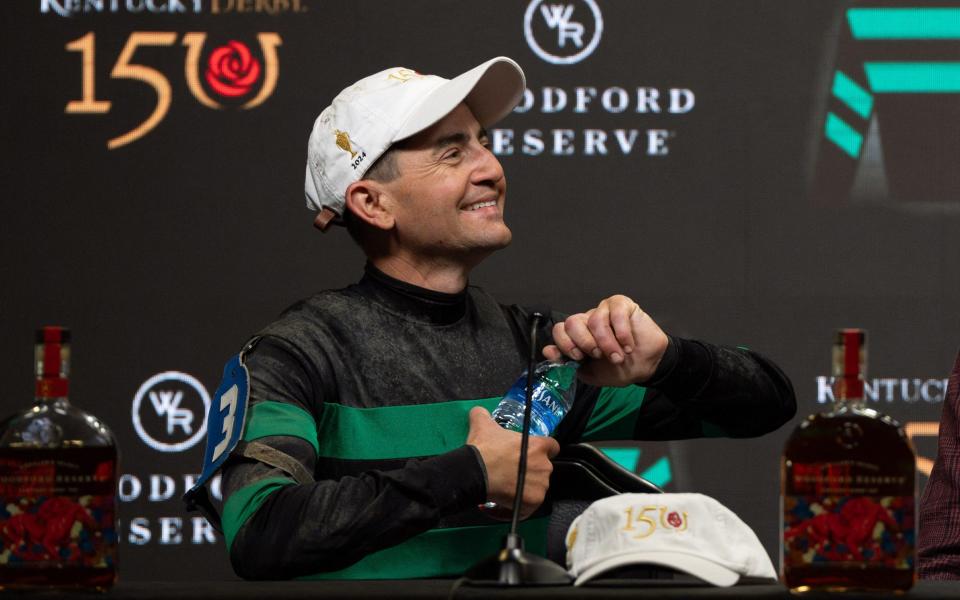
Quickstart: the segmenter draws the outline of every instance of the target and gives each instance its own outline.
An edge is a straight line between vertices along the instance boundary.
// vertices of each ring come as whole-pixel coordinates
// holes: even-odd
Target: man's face
[[[394,200],[393,211],[400,250],[411,258],[448,259],[477,263],[490,253],[509,244],[512,234],[503,220],[506,184],[502,167],[490,150],[487,135],[468,107],[463,103],[436,124],[406,141],[398,152],[397,164],[400,175],[384,186]]]

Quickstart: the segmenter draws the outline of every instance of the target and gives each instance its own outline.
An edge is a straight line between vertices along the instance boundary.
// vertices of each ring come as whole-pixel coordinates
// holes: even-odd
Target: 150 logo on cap
[[[630,506],[624,511],[626,515],[626,524],[621,531],[633,533],[633,538],[641,539],[651,536],[659,527],[665,530],[680,532],[687,531],[689,524],[687,511],[680,513],[665,506],[649,505],[641,507]],[[658,515],[658,519],[650,515]]]
[[[421,76],[419,73],[414,70],[407,68],[400,68],[393,72],[388,76],[388,79],[395,79],[401,82],[406,82],[414,77]]]

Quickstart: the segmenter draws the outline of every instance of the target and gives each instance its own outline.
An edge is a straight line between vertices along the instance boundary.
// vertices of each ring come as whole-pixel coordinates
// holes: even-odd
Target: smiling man
[[[501,304],[467,280],[472,269],[493,252],[510,244],[512,234],[504,219],[506,179],[484,129],[507,115],[521,98],[525,84],[522,71],[510,58],[495,58],[451,80],[398,67],[379,72],[345,88],[317,118],[309,140],[305,189],[308,206],[317,211],[315,225],[326,232],[334,222],[344,224],[369,260],[362,280],[346,288],[322,292],[293,306],[248,343],[242,354],[251,377],[244,443],[224,467],[224,533],[235,570],[246,578],[326,577],[363,579],[455,576],[498,549],[507,525],[477,507],[488,501],[512,505],[521,435],[499,428],[488,414],[526,366],[528,308]],[[552,314],[540,335],[543,355],[554,360],[566,355],[582,362],[574,406],[551,438],[531,438],[521,531],[530,550],[543,552],[548,508],[544,503],[554,456],[562,443],[603,439],[675,439],[708,436],[752,437],[777,428],[796,412],[792,385],[778,367],[757,353],[668,336],[631,298],[616,295],[566,319]]]
[[[394,146],[388,159],[394,172],[386,176],[378,173],[380,168],[348,186],[345,193],[348,218],[360,220],[368,231],[357,236],[374,266],[397,279],[440,292],[457,293],[466,288],[468,272],[492,252],[508,245],[513,235],[503,220],[506,182],[501,165],[490,151],[486,132],[465,103],[460,103],[438,123]]]

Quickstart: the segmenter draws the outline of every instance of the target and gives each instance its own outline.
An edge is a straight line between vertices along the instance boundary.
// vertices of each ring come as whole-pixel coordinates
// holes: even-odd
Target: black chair
[[[594,501],[621,493],[664,493],[661,488],[621,466],[595,447],[585,443],[566,445],[553,460],[554,469],[551,477],[548,498],[553,504],[547,534],[547,557],[565,567],[566,553],[566,535],[572,521]]]

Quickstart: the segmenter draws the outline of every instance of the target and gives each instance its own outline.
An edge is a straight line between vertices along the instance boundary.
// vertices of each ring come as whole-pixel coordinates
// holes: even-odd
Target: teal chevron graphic
[[[830,112],[827,116],[825,127],[825,133],[826,137],[854,159],[859,155],[863,141],[863,137],[861,134],[835,114]]]
[[[874,94],[925,94],[960,93],[960,61],[868,61],[861,62],[867,89],[852,77],[839,69],[835,71],[831,93],[864,122],[868,122],[874,109]],[[922,40],[929,41],[960,40],[960,7],[914,7],[888,8],[850,8],[845,13],[852,38],[857,41],[896,40]],[[853,159],[859,158],[863,143],[865,124],[850,123],[834,112],[828,112],[824,125],[824,136]]]
[[[869,85],[875,93],[960,93],[960,62],[866,62],[864,67]]]
[[[668,485],[672,480],[672,474],[669,457],[663,455],[638,474],[643,478],[662,488]],[[630,447],[630,448],[617,447],[613,448],[599,448],[602,452],[619,465],[632,472],[637,472],[642,452],[641,448]]]
[[[911,40],[960,39],[960,8],[852,8],[847,11],[847,17],[854,39],[863,40]]]
[[[867,119],[872,111],[873,105],[873,96],[866,90],[849,77],[839,70],[835,72],[832,90],[833,95],[842,101],[852,110],[862,118]]]

